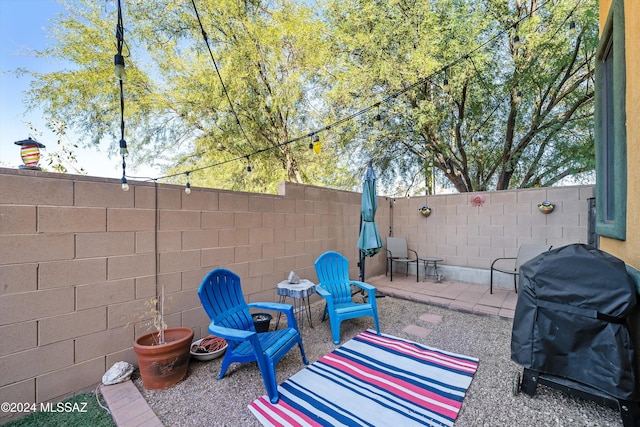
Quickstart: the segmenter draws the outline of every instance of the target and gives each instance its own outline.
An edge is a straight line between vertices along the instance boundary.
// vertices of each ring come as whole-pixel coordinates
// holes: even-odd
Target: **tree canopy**
[[[274,192],[279,182],[286,181],[355,189],[364,168],[371,158],[388,192],[414,192],[445,183],[461,191],[547,186],[594,170],[592,125],[594,56],[597,43],[597,4],[595,0],[434,0],[427,2],[404,0],[331,0],[311,7],[305,2],[286,0],[171,0],[160,3],[148,0],[123,1],[127,79],[124,85],[126,137],[133,162],[161,162],[176,182],[189,170],[191,183],[237,190]],[[58,17],[52,31],[56,44],[38,55],[60,57],[76,65],[73,69],[44,74],[33,73],[34,81],[28,95],[29,104],[43,107],[49,119],[65,123],[92,144],[109,141],[116,147],[120,132],[120,103],[118,85],[113,73],[116,13],[113,3],[69,0],[68,13]]]

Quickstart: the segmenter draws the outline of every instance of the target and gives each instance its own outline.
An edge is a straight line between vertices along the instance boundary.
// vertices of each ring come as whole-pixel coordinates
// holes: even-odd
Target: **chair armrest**
[[[271,302],[255,302],[253,303],[249,303],[248,306],[250,308],[258,308],[277,311],[284,312],[292,311],[293,307],[291,304]]]
[[[367,283],[358,281],[349,281],[350,285],[353,285],[358,287],[367,291],[375,291],[376,289],[376,287]]]
[[[316,286],[315,291],[317,294],[326,299],[331,297],[331,294],[323,288],[319,286]]]
[[[515,260],[518,258],[514,257],[501,257],[503,258],[498,258],[493,261],[490,268],[492,270],[496,270],[504,272],[503,269],[501,269],[497,267],[493,266],[497,263],[495,262],[506,260],[514,260],[514,264],[513,269],[515,272]],[[511,271],[506,271],[506,272],[510,272]]]
[[[214,324],[212,321],[209,325],[208,329],[211,334],[218,336],[226,340],[235,341],[244,341],[249,338],[252,334],[256,334],[256,332],[234,329],[221,326]]]
[[[408,250],[408,251],[413,252],[415,256],[415,260],[411,260],[411,261],[415,261],[417,262],[419,257],[418,256],[417,252],[415,250],[409,249]]]
[[[392,252],[388,249],[386,249],[387,254],[387,258],[393,258]]]

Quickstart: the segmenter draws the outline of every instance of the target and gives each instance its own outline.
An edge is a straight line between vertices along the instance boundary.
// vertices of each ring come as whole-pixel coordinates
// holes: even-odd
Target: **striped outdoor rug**
[[[274,406],[265,395],[249,404],[249,409],[264,426],[381,426],[404,427],[414,425],[451,426],[459,413],[463,399],[478,365],[478,359],[450,353],[388,335],[379,336],[370,330],[358,335],[308,367],[297,373],[278,387],[281,399]]]

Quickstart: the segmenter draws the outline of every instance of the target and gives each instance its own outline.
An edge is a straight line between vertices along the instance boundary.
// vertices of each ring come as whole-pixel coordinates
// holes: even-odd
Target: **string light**
[[[571,34],[575,34],[576,30],[576,25],[575,21],[571,20],[569,24],[569,33]]]
[[[125,175],[123,174],[121,181],[121,187],[124,192],[129,191],[129,186]]]
[[[514,35],[516,36],[513,39],[513,46],[515,50],[519,49],[521,45],[521,43],[520,39],[518,35]]]
[[[495,42],[501,36],[508,32],[510,28],[517,28],[518,23],[530,17],[536,11],[546,4],[546,2],[541,4],[534,10],[522,18],[516,23],[501,31],[464,55],[452,61],[436,72],[415,82],[401,90],[390,95],[372,105],[343,118],[324,128],[263,149],[256,150],[252,153],[201,167],[191,170],[190,172],[200,171],[231,162],[246,158],[247,162],[247,172],[251,172],[250,156],[258,154],[297,142],[305,138],[310,137],[309,149],[319,154],[321,147],[317,133],[329,129],[333,126],[338,126],[366,113],[375,107],[379,109],[380,103],[389,103],[401,95],[417,87],[429,83],[435,74],[444,71],[445,75],[443,82],[443,91],[448,93],[451,89],[447,74],[449,67],[453,66],[466,59],[470,59],[474,53]],[[210,46],[204,30],[194,1],[191,1],[208,48]],[[519,48],[523,43],[518,35],[515,35],[512,41],[515,49]],[[153,179],[170,178],[184,173],[188,176],[189,172],[182,172]],[[441,163],[447,166],[446,173],[452,173],[450,160]],[[374,117],[375,124],[381,123],[382,119],[379,111]],[[246,135],[237,117],[237,113],[231,107],[234,114],[244,136],[248,140]],[[220,77],[218,68],[210,48],[209,49],[214,65]],[[575,22],[571,21],[569,25],[570,30],[575,30]],[[228,100],[232,104],[222,80],[221,82]],[[518,91],[515,98],[519,102],[521,98],[521,92]],[[486,146],[480,135],[477,142]],[[454,173],[460,174],[462,173],[454,168]],[[218,144],[219,151],[225,148]]]
[[[522,94],[520,90],[518,90],[514,99],[515,103],[520,103],[522,99]]]
[[[115,76],[121,81],[126,81],[126,74],[124,58],[121,54],[117,54],[115,55],[114,56],[114,65],[115,63],[114,72]]]
[[[185,188],[185,193],[188,194],[186,195],[191,194],[191,186],[189,180],[189,178],[190,172],[186,172],[186,180],[187,180]]]

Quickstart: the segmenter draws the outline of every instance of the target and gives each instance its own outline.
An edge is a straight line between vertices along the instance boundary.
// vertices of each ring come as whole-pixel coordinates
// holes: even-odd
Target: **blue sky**
[[[22,101],[24,94],[29,88],[30,77],[17,78],[10,72],[20,67],[39,72],[50,72],[67,67],[50,59],[34,57],[28,53],[30,49],[42,49],[54,43],[54,39],[48,38],[46,28],[52,25],[51,21],[58,13],[65,13],[65,9],[54,0],[0,0],[0,167],[16,168],[22,163],[19,153],[19,148],[14,142],[32,136],[47,146],[43,153],[57,151],[57,137],[47,130],[41,111],[32,111],[25,114],[26,108]],[[102,148],[83,148],[76,150],[78,162],[89,175],[116,178],[121,178],[121,161],[115,156],[109,160],[106,142]],[[135,175],[158,176],[158,173],[151,170],[135,170],[128,166],[128,173]],[[43,134],[39,135],[32,132],[24,122],[32,122]],[[74,142],[74,135],[69,132],[66,142]],[[119,121],[119,117],[114,117],[114,121]]]

